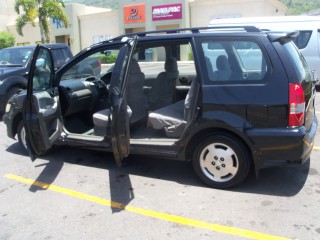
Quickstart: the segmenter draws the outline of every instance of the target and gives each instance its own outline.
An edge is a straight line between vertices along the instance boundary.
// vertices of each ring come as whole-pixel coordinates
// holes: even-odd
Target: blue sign
[[[57,29],[62,28],[60,21],[60,20],[53,18],[52,19],[52,23],[57,25],[56,26]]]

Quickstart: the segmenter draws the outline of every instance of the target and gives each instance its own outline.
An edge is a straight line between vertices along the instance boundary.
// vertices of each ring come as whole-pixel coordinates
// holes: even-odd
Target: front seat
[[[140,121],[146,118],[146,106],[145,99],[143,91],[143,87],[145,76],[141,71],[140,67],[136,59],[132,59],[130,64],[130,68],[128,72],[127,78],[126,93],[127,101],[128,105],[127,110],[128,113],[130,126],[131,126]],[[111,121],[112,117],[110,113],[110,109],[103,109],[93,114],[94,130],[94,134],[98,136],[105,136],[109,122],[109,115]]]
[[[215,71],[216,79],[216,80],[221,81],[226,80],[230,80],[231,75],[232,73],[231,69],[230,64],[227,57],[225,55],[221,55],[217,57],[216,61],[216,65],[217,71]]]
[[[151,110],[159,109],[159,108],[172,104],[175,90],[176,81],[179,75],[177,61],[174,57],[170,57],[166,59],[164,67],[165,71],[158,74],[157,78],[153,81],[152,86],[152,87],[148,93],[148,109]]]

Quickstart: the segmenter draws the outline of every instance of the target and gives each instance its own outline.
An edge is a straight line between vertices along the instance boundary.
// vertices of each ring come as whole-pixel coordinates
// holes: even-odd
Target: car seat
[[[232,71],[228,59],[225,55],[221,55],[217,57],[216,61],[216,65],[217,71],[215,71],[216,77],[215,75],[216,80],[221,81],[226,80],[230,80],[230,75],[231,77]]]
[[[144,98],[143,87],[145,76],[143,72],[142,74],[140,67],[138,63],[135,59],[131,59],[130,68],[128,72],[127,80],[126,93],[127,101],[128,105],[127,110],[129,116],[129,120],[130,126],[138,122],[146,117],[145,96]],[[105,136],[109,122],[111,122],[112,118],[111,114],[110,109],[103,109],[93,114],[94,130],[94,134],[98,136]],[[110,116],[110,121],[108,120]]]
[[[164,67],[165,71],[158,74],[157,78],[153,81],[152,86],[150,90],[147,95],[148,103],[148,109],[151,110],[155,110],[173,103],[173,99],[175,90],[176,81],[179,75],[177,61],[174,57],[170,57],[166,59]]]
[[[193,110],[195,107],[197,99],[196,95],[198,88],[197,77],[192,82],[189,90],[185,100],[181,100],[172,104],[156,110],[148,114],[148,123],[155,129],[164,129],[167,136],[172,137],[180,137],[187,123],[192,119],[193,115]]]

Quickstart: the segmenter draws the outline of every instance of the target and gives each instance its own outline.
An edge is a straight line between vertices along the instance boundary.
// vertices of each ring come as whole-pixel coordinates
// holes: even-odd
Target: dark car
[[[6,48],[0,50],[0,115],[4,113],[6,104],[9,99],[14,95],[18,93],[27,88],[27,82],[28,76],[30,69],[31,61],[36,45],[32,46],[23,46]],[[60,67],[67,61],[72,58],[72,54],[69,47],[65,44],[60,43],[56,44],[43,44],[52,51],[54,65],[56,69]]]
[[[94,45],[84,50],[63,67],[54,73],[51,54],[46,48],[40,46],[36,50],[31,69],[27,96],[16,96],[11,100],[4,119],[8,130],[8,136],[14,137],[20,123],[20,128],[25,127],[28,152],[32,160],[46,152],[55,145],[67,145],[113,152],[117,165],[121,165],[122,159],[130,154],[139,154],[193,162],[195,172],[207,184],[216,188],[230,188],[244,181],[252,165],[257,174],[262,168],[281,166],[295,166],[305,163],[310,156],[317,127],[317,120],[314,107],[315,91],[314,80],[304,59],[292,41],[297,33],[264,32],[254,27],[240,27],[173,29],[162,31],[138,33],[126,35]],[[89,58],[111,56],[117,59],[115,63],[105,65],[100,75],[75,74],[73,68]],[[38,58],[45,59],[46,65],[39,68],[36,63]],[[25,102],[21,115],[22,104]]]

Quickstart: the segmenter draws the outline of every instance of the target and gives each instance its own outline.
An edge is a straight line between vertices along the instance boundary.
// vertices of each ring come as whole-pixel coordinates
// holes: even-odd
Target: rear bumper
[[[253,143],[253,156],[257,170],[263,168],[278,166],[291,166],[300,165],[306,162],[310,157],[312,151],[318,123],[316,116],[315,115],[310,128],[307,130],[305,126],[294,128],[285,128],[263,129],[255,129],[247,131],[247,134]]]

